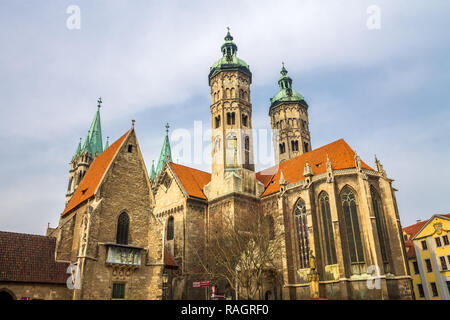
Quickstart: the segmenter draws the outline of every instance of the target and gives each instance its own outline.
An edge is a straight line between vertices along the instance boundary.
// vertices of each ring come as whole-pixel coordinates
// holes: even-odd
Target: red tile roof
[[[420,221],[412,225],[403,228],[402,231],[405,232],[410,240],[405,241],[405,245],[407,252],[407,258],[409,259],[414,258],[416,257],[415,248],[412,240],[411,239],[424,227],[424,225],[428,223],[431,218],[429,219],[424,221]],[[450,214],[442,214],[438,216],[442,216],[450,218]]]
[[[107,168],[114,157],[125,138],[128,135],[129,131],[120,138],[98,156],[95,158],[78,187],[70,201],[61,216],[63,216],[94,195],[94,193],[102,179]]]
[[[207,199],[203,191],[204,186],[211,181],[211,174],[203,171],[170,162],[169,164],[179,179],[185,190],[190,196],[203,199]]]
[[[168,250],[166,248],[164,251],[164,262],[165,266],[176,267],[178,268],[179,267],[175,260]]]
[[[343,139],[340,139],[329,144],[313,150],[294,158],[287,160],[276,166],[263,170],[257,173],[257,177],[266,187],[266,189],[261,196],[263,197],[279,191],[280,187],[279,182],[281,169],[283,172],[283,176],[288,183],[292,183],[306,179],[303,175],[305,165],[307,160],[315,176],[316,175],[326,172],[327,153],[334,170],[338,169],[355,168],[355,162],[354,157],[355,153]],[[365,169],[374,170],[362,161],[361,162],[361,167]]]
[[[25,234],[0,231],[0,281],[64,284],[69,276],[66,271],[70,263],[59,262],[55,262],[55,255],[56,239],[52,237],[37,235]]]
[[[407,240],[406,242],[405,240],[405,245],[407,253],[407,255],[406,253],[408,259],[411,259],[416,257],[415,248],[412,240]]]

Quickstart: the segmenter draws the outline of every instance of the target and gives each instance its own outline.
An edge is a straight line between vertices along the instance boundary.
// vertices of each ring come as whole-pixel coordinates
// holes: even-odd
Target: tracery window
[[[337,262],[335,245],[333,228],[330,209],[329,198],[328,194],[325,192],[321,192],[319,196],[319,202],[321,217],[321,222],[323,234],[323,241],[325,242],[326,260],[326,264],[336,264]]]
[[[168,218],[167,229],[167,240],[173,240],[174,238],[174,220],[173,216],[171,216]]]
[[[342,205],[346,228],[347,239],[349,248],[350,258],[352,264],[362,264],[365,262],[363,250],[363,246],[361,236],[361,231],[359,223],[358,214],[358,209],[354,192],[347,186],[343,190],[341,196]]]
[[[298,248],[299,254],[299,268],[309,268],[309,240],[307,226],[306,206],[303,200],[299,199],[296,204],[294,210],[294,219],[296,228]]]
[[[116,242],[117,244],[121,244],[128,245],[129,222],[129,218],[128,213],[124,212],[119,215],[117,227]]]
[[[381,253],[384,264],[388,263],[388,259],[386,247],[387,243],[387,234],[386,227],[384,221],[384,216],[381,201],[377,193],[373,187],[371,187],[371,192],[372,204],[375,218]]]

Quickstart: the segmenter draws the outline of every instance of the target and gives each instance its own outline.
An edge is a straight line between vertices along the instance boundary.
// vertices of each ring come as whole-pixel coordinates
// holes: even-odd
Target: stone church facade
[[[55,297],[69,299],[208,299],[207,289],[191,287],[193,281],[206,280],[207,274],[196,272],[197,257],[191,249],[199,237],[208,242],[208,230],[213,220],[225,215],[237,218],[250,211],[273,220],[273,232],[283,238],[282,246],[275,258],[277,279],[265,278],[259,298],[286,299],[306,299],[310,297],[308,275],[312,253],[315,258],[319,279],[319,296],[328,299],[412,299],[412,290],[394,189],[380,162],[375,158],[375,169],[364,162],[342,138],[316,149],[312,148],[307,104],[303,96],[293,89],[291,80],[283,64],[278,93],[270,100],[269,115],[274,138],[275,167],[255,172],[252,127],[252,106],[250,97],[252,74],[247,63],[237,57],[237,47],[228,31],[221,49],[222,56],[211,68],[208,78],[211,91],[212,167],[209,173],[172,162],[168,129],[158,163],[148,173],[141,153],[134,126],[110,146],[103,148],[100,123],[100,104],[84,144],[80,142],[71,163],[65,209],[56,228],[47,230],[47,239],[54,239],[55,261],[71,267],[77,275],[70,284],[74,287]],[[380,286],[368,286],[369,274],[376,276]],[[0,288],[13,279],[6,275],[0,278]],[[61,270],[56,277],[59,291],[62,283]],[[167,287],[163,283],[163,274],[169,276]]]

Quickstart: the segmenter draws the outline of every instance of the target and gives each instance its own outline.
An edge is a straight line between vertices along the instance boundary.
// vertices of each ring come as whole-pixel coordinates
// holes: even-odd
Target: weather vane
[[[98,103],[98,107],[101,107],[102,101],[101,97],[99,97],[97,101]]]

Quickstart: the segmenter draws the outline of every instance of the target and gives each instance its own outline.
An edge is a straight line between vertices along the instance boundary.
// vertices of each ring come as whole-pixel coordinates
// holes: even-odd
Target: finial
[[[311,167],[308,162],[307,160],[304,167],[304,174],[303,172],[304,177],[314,176],[312,175],[314,175]]]
[[[100,96],[97,101],[98,105],[98,108],[100,108],[102,103],[102,100]]]
[[[166,135],[168,135],[169,127],[170,127],[168,123],[167,122],[165,127],[166,129]]]
[[[228,41],[232,41],[233,39],[233,38],[230,33],[230,27],[227,27],[227,33],[224,39],[224,40]]]
[[[132,128],[134,128],[135,124],[135,120],[132,120]]]
[[[282,62],[282,69],[280,73],[284,76],[288,73],[285,67],[284,62]]]

